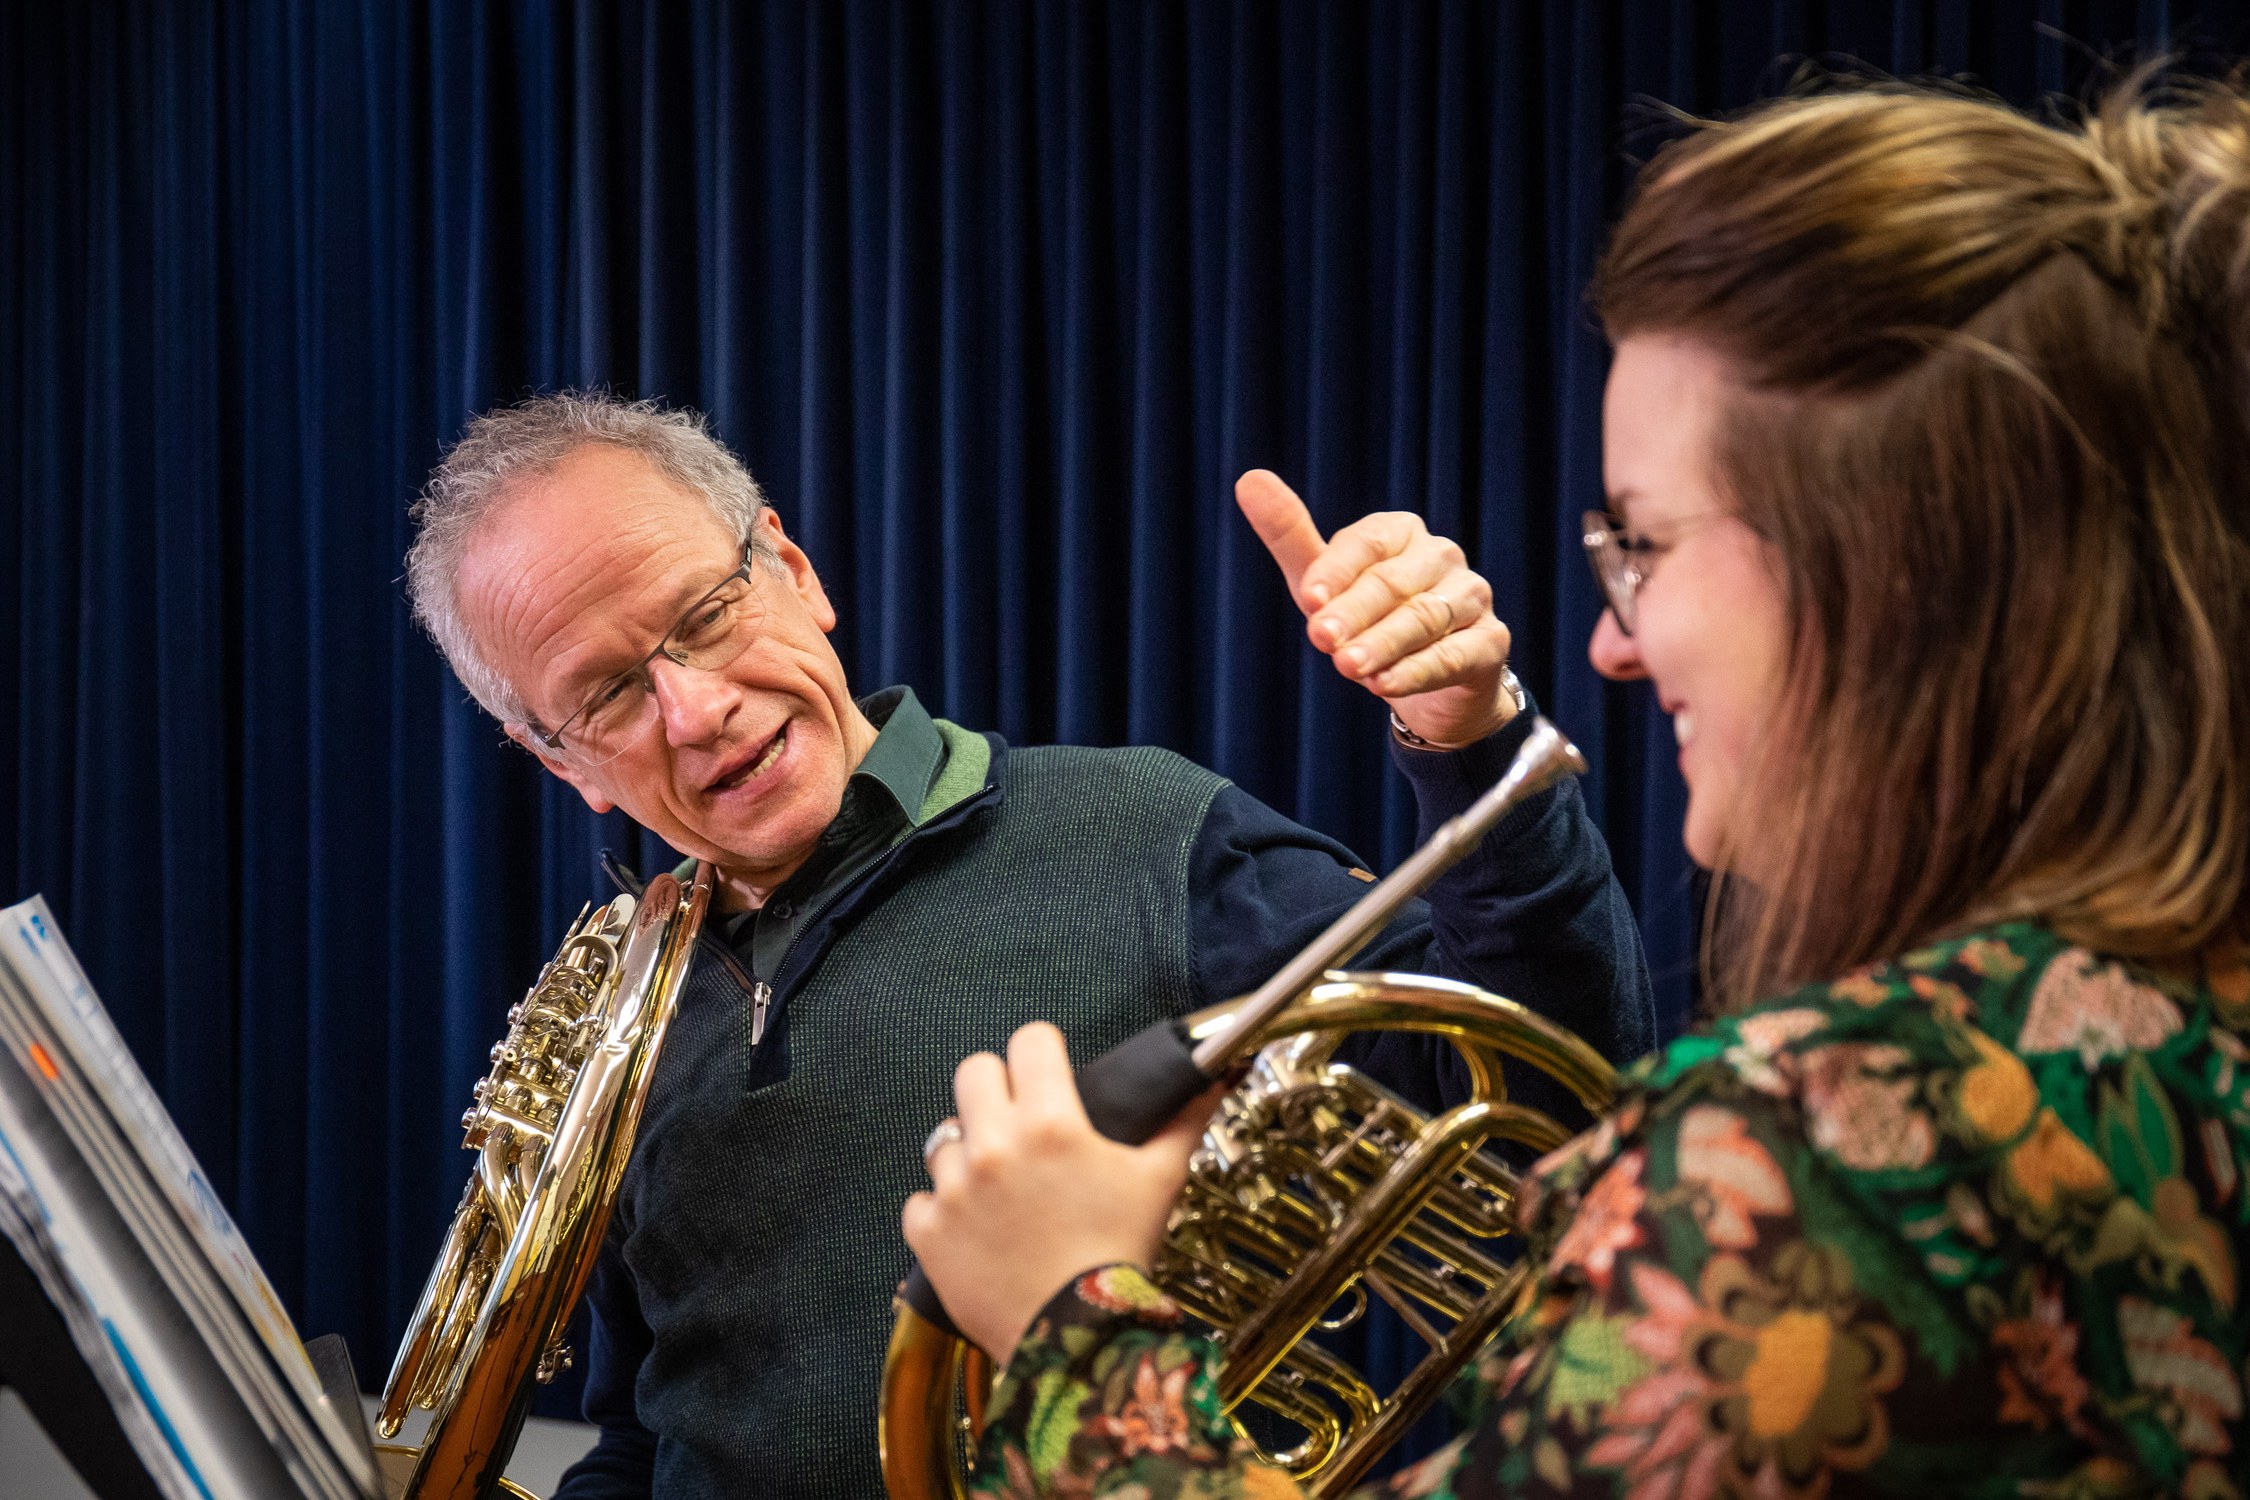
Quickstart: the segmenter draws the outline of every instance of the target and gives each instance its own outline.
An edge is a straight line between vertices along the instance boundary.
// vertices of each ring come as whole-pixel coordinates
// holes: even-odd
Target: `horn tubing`
[[[1384,1177],[1352,1204],[1337,1231],[1296,1269],[1273,1296],[1232,1332],[1217,1394],[1222,1408],[1230,1411],[1278,1364],[1288,1349],[1311,1329],[1323,1312],[1441,1186],[1445,1178],[1487,1141],[1498,1105],[1474,1099],[1432,1120],[1418,1139],[1392,1164]]]
[[[1473,1355],[1493,1336],[1507,1317],[1533,1267],[1520,1259],[1440,1344],[1434,1346],[1391,1393],[1384,1408],[1344,1446],[1309,1488],[1313,1500],[1346,1493],[1434,1404]]]
[[[1205,1077],[1214,1079],[1259,1044],[1263,1027],[1331,969],[1344,964],[1378,934],[1398,911],[1476,847],[1485,833],[1509,811],[1567,776],[1587,769],[1582,754],[1542,715],[1503,776],[1466,811],[1443,824],[1427,842],[1264,983],[1236,1011],[1232,1025],[1199,1042],[1192,1056]]]
[[[1400,1181],[1396,1159],[1365,1191],[1352,1193],[1341,1233],[1358,1241],[1362,1259],[1317,1265],[1333,1230],[1314,1229],[1304,1255],[1278,1254],[1293,1269],[1242,1291],[1247,1307],[1238,1310],[1223,1288],[1208,1306],[1195,1279],[1158,1281],[1228,1345],[1219,1376],[1225,1401],[1226,1370],[1256,1336],[1255,1322],[1275,1326],[1276,1303],[1306,1297],[1307,1269],[1323,1281],[1382,1262],[1389,1247],[1412,1243],[1483,1287],[1456,1308],[1430,1303],[1457,1320],[1449,1331],[1422,1330],[1433,1347],[1372,1413],[1353,1400],[1340,1446],[1310,1437],[1316,1468],[1297,1475],[1311,1500],[1325,1500],[1349,1488],[1435,1400],[1451,1377],[1505,1318],[1526,1283],[1526,1263],[1504,1268],[1479,1252],[1450,1244],[1451,1230],[1412,1216],[1385,1238],[1380,1221],[1415,1197],[1427,1214],[1449,1188],[1429,1195]],[[1610,1094],[1612,1070],[1580,1040],[1497,995],[1433,976],[1379,974],[1334,974],[1267,1028],[1266,1047],[1303,1032],[1317,1043],[1342,1032],[1407,1030],[1447,1036],[1468,1059],[1483,1061],[1472,1107],[1422,1122],[1407,1150],[1441,1178],[1464,1164],[1454,1134],[1527,1140],[1542,1134],[1527,1128],[1543,1116],[1505,1100],[1500,1063],[1524,1063],[1555,1076],[1597,1112]],[[977,1430],[980,1380],[957,1366],[966,1342],[927,1323],[901,1304],[897,1334],[918,1323],[915,1337],[895,1338],[886,1366],[879,1423],[886,1486],[894,1500],[966,1500],[970,1486],[953,1443],[931,1440],[953,1426],[953,1399],[930,1402],[932,1384],[971,1407],[970,1433]],[[1295,1406],[1294,1388],[1271,1377],[1242,1397],[1261,1406]],[[1282,1047],[1289,1069],[1324,1073],[1329,1048]],[[1231,1006],[1217,1006],[1188,1018],[1184,1029],[1190,1041],[1223,1026]],[[1325,1391],[1356,1392],[1363,1382],[1345,1365],[1332,1385],[1326,1373],[1302,1372]],[[1322,1356],[1316,1347],[1297,1341],[1283,1349],[1277,1371]],[[1192,1182],[1182,1205],[1202,1192],[1245,1207],[1226,1187]],[[1506,1224],[1478,1228],[1444,1215],[1480,1243],[1506,1232]],[[1223,1237],[1244,1224],[1222,1214],[1216,1230]],[[1199,1261],[1202,1251],[1170,1243],[1169,1251]],[[1223,1266],[1232,1253],[1224,1243],[1212,1245]],[[1550,1122],[1548,1132],[1558,1142],[1568,1133]],[[1404,1280],[1398,1284],[1409,1298],[1420,1294]]]
[[[561,1117],[543,1145],[537,1175],[478,1306],[474,1323],[444,1376],[428,1428],[403,1485],[402,1500],[483,1500],[522,1493],[501,1476],[530,1403],[535,1372],[581,1294],[610,1216],[649,1084],[710,899],[715,872],[701,861],[685,894],[671,875],[659,876],[636,904],[610,999],[605,1033],[577,1067]]]

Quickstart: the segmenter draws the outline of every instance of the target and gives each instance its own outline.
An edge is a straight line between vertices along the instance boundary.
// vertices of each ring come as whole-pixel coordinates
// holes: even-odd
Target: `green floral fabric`
[[[2147,1495],[2244,1500],[2250,1447],[2244,1400],[2250,1324],[2238,1296],[2250,1222],[2250,971],[2239,948],[2210,954],[2194,973],[2160,973],[2086,952],[2033,925],[2000,926],[1784,997],[1686,1038],[1635,1068],[1610,1119],[1537,1165],[1522,1211],[1543,1268],[1523,1307],[1473,1372],[1472,1424],[1462,1439],[1384,1486],[1394,1495],[1803,1500],[1839,1495],[2088,1500]],[[1010,1362],[982,1448],[981,1494],[1173,1497],[1294,1494],[1287,1478],[1246,1461],[1217,1410],[1205,1346],[1139,1272],[1116,1266],[1082,1278],[1052,1301]]]

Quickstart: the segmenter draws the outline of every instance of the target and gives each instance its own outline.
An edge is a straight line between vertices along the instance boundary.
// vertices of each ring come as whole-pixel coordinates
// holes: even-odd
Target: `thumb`
[[[1276,562],[1299,607],[1309,614],[1319,606],[1300,593],[1300,583],[1307,568],[1324,550],[1325,542],[1299,495],[1271,471],[1254,468],[1237,481],[1236,496],[1239,508]]]

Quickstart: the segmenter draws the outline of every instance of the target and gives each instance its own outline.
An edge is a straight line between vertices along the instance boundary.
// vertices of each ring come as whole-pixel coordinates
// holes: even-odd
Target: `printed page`
[[[83,1073],[220,1274],[280,1365],[302,1374],[306,1394],[317,1395],[317,1380],[291,1322],[253,1255],[105,1012],[41,896],[0,911],[0,961],[12,962]]]
[[[274,1449],[313,1470],[298,1476],[313,1494],[363,1493],[378,1486],[371,1455],[327,1400],[290,1321],[249,1248],[122,1041],[40,897],[0,912],[0,969],[11,971],[32,1003],[28,1027],[6,1038],[28,1069],[35,1069],[48,1103],[75,1137],[116,1208],[143,1238],[142,1250],[189,1315]]]
[[[12,1059],[0,1058],[0,1169],[10,1233],[65,1320],[79,1351],[109,1396],[135,1454],[168,1500],[300,1494],[184,1315],[172,1299],[68,1139]]]

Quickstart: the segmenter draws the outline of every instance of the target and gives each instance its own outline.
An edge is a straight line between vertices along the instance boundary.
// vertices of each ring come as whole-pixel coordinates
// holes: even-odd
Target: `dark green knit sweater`
[[[1059,1022],[1082,1060],[1192,1003],[1188,870],[1192,842],[1223,780],[1166,751],[1050,747],[1007,752],[995,796],[983,786],[991,755],[983,739],[941,723],[951,752],[915,834],[891,853],[813,968],[779,998],[782,1018],[760,1045],[787,1048],[786,1067],[750,1048],[744,973],[708,947],[700,956],[660,1063],[615,1224],[654,1344],[637,1384],[639,1419],[657,1435],[656,1492],[666,1497],[879,1495],[875,1400],[893,1290],[909,1264],[897,1222],[904,1197],[926,1183],[919,1149],[928,1126],[951,1112],[951,1070],[965,1054],[1002,1045],[1016,1026],[1038,1017]]]

